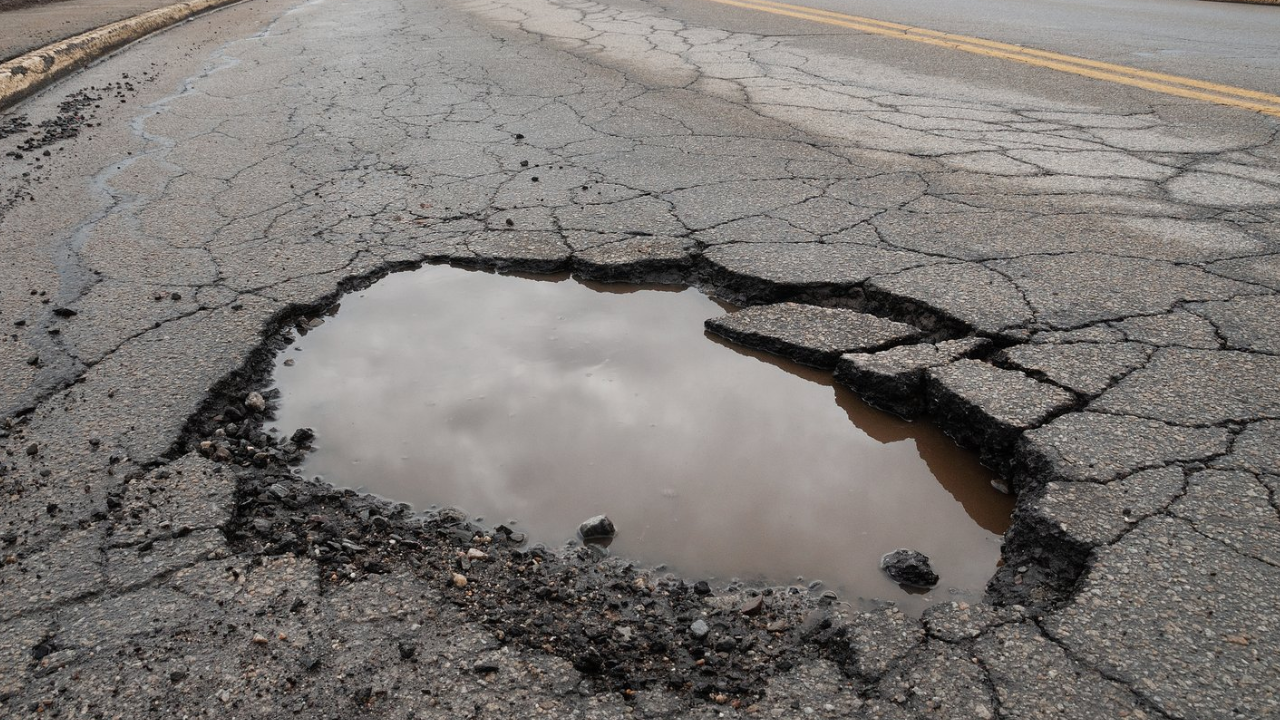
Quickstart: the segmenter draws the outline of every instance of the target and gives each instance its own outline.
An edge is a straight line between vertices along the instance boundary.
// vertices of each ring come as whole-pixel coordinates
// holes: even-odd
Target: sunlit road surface
[[[807,0],[794,5],[864,19],[899,24],[1043,50],[1097,61],[1186,77],[1274,94],[1280,93],[1280,7],[1190,0]]]
[[[978,55],[1012,61],[1171,95],[1205,101],[1280,116],[1280,96],[1263,92],[1081,57],[1018,45],[819,9],[767,0],[705,0],[737,8],[804,20],[818,24],[935,46]],[[1078,44],[1089,47],[1093,43],[1081,42],[1088,29],[1080,28],[1076,34]],[[1236,68],[1236,76],[1257,82],[1256,75],[1240,75],[1248,68]]]

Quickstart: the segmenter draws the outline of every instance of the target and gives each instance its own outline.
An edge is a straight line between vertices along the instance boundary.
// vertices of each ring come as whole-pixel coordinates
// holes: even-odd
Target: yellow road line
[[[947,48],[984,56],[1004,59],[1165,94],[1245,109],[1280,117],[1280,96],[1247,89],[1213,83],[1005,43],[960,35],[767,0],[709,0],[720,4],[784,16]]]
[[[1135,68],[1005,43],[978,38],[942,32],[885,21],[846,15],[840,13],[767,0],[748,0],[749,4],[757,5],[762,9],[768,7],[808,13],[840,20],[846,20],[878,26],[908,34],[919,34],[924,36],[940,38],[1059,61],[1066,62],[1118,73],[1213,91],[1224,94],[1253,98],[1280,105],[1280,96],[1266,93]]]

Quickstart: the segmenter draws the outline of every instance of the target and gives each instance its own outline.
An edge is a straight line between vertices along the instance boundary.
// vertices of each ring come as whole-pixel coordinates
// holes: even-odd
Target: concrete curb
[[[46,46],[0,64],[0,110],[5,110],[37,91],[119,48],[153,33],[204,12],[242,1],[240,0],[190,0],[154,10],[112,23]]]

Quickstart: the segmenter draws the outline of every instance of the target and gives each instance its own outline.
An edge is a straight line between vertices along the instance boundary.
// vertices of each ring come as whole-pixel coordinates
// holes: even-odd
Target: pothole
[[[704,333],[702,322],[727,310],[695,289],[582,283],[564,276],[523,277],[430,265],[417,271],[395,274],[343,300],[341,310],[278,356],[274,377],[281,394],[276,427],[287,434],[300,427],[314,428],[319,439],[303,465],[304,473],[424,509],[455,505],[486,524],[510,524],[533,542],[556,546],[572,539],[581,520],[604,513],[619,527],[610,552],[649,565],[663,564],[686,577],[832,589],[844,599],[879,598],[916,610],[934,600],[978,599],[997,564],[1013,501],[991,488],[989,471],[929,424],[905,422],[868,407],[824,373],[736,346]],[[880,573],[879,557],[900,546],[928,553],[942,578],[939,587],[924,596],[908,593]]]

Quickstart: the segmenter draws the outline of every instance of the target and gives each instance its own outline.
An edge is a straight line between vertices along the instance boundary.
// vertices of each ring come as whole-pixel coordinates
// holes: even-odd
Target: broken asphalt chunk
[[[844,353],[870,351],[917,339],[923,334],[917,327],[847,309],[822,307],[788,302],[749,308],[707,321],[706,326],[709,331],[746,346],[780,355],[804,364],[826,368],[834,367],[839,357]]]
[[[835,379],[853,390],[872,406],[889,411],[908,419],[919,417],[926,412],[924,375],[926,370],[948,364],[983,351],[991,345],[989,340],[974,337],[937,343],[905,345],[874,353],[850,353],[842,356],[836,364]]]

